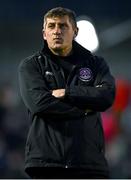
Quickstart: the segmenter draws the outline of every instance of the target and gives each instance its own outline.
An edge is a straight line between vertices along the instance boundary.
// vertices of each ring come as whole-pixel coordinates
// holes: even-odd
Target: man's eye
[[[64,29],[68,27],[67,26],[66,24],[62,24],[61,23],[60,28]]]
[[[52,25],[48,25],[48,28],[54,28],[54,25],[50,24]]]

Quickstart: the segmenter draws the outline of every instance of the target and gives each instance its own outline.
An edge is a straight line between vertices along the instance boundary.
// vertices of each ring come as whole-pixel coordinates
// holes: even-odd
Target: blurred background
[[[99,47],[93,53],[104,57],[110,67],[112,73],[116,79],[117,92],[115,101],[112,107],[107,111],[102,113],[102,120],[106,143],[106,156],[109,163],[111,174],[111,178],[131,178],[131,97],[131,21],[131,0],[105,0],[88,0],[84,1],[80,0],[72,0],[68,1],[58,0],[50,0],[46,1],[42,0],[37,1],[35,0],[20,0],[22,1],[14,0],[1,0],[0,11],[0,89],[0,178],[28,178],[24,171],[24,152],[25,142],[28,130],[29,124],[27,117],[27,113],[19,94],[18,78],[18,74],[17,72],[20,61],[26,57],[31,55],[42,48],[43,43],[42,38],[42,30],[43,16],[47,10],[57,6],[62,6],[70,8],[76,12],[77,17],[86,16],[94,25],[99,41]]]

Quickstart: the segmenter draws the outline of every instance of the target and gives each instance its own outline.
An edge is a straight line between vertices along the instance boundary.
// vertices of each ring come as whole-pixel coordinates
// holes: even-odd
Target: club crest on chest
[[[79,70],[79,74],[78,75],[80,80],[84,81],[88,81],[87,82],[92,80],[93,76],[92,72],[90,68],[82,67],[84,68],[80,68]]]

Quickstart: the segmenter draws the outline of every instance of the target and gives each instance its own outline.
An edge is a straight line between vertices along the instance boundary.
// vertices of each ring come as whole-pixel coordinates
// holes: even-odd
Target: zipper
[[[65,75],[63,70],[60,66],[60,71],[64,81],[64,85],[66,86],[66,84]]]
[[[76,65],[73,65],[70,72],[68,77],[67,80],[68,81],[66,81],[64,72],[62,68],[60,68],[60,71],[62,76],[64,80],[65,88],[66,90],[67,85],[68,87],[72,79],[73,73],[74,75],[74,70],[76,67]],[[66,159],[67,159],[66,156],[66,148],[67,150],[66,143],[66,138],[68,127],[68,122],[67,121],[63,122],[65,123],[64,134],[64,160],[65,168],[68,168],[68,163]]]
[[[66,87],[69,86],[70,83],[72,79],[74,72],[74,71],[76,67],[76,65],[73,65],[71,70],[67,79],[66,86]]]
[[[60,71],[64,80],[65,85],[65,89],[70,83],[71,78],[72,80],[71,76],[72,77],[74,73],[74,69],[76,68],[76,65],[73,65],[67,79],[67,81],[65,80],[65,76],[64,72],[62,68],[60,68]]]

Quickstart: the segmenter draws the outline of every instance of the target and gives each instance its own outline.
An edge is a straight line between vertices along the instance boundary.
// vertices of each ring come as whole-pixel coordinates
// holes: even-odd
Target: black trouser
[[[84,169],[72,168],[68,168],[48,167],[40,168],[42,167],[34,167],[32,168],[28,168],[26,171],[31,178],[36,179],[90,179],[88,178],[95,179],[108,179],[109,177],[108,172],[107,174],[102,172],[97,171],[93,171]]]

